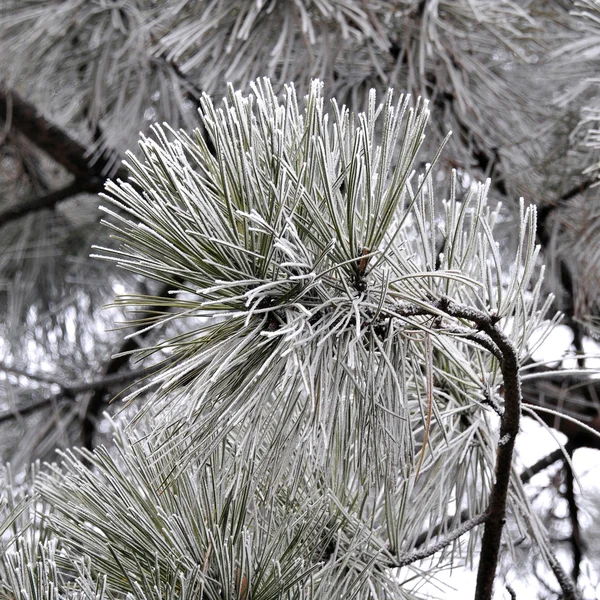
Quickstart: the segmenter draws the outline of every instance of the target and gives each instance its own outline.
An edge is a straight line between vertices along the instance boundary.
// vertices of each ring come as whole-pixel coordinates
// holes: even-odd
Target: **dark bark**
[[[521,482],[525,484],[529,482],[532,477],[548,468],[564,457],[565,450],[558,448],[549,454],[543,457],[535,463],[523,471],[520,476]]]
[[[96,176],[82,179],[76,179],[72,183],[61,189],[50,192],[43,196],[24,201],[12,207],[6,209],[0,213],[0,227],[5,225],[30,213],[46,209],[52,209],[61,202],[82,193],[96,194],[102,191],[104,186],[104,179]]]
[[[159,365],[150,367],[115,373],[89,381],[78,382],[65,384],[45,376],[41,378],[34,374],[14,369],[6,369],[10,372],[18,373],[26,377],[48,384],[57,385],[61,388],[59,392],[18,407],[13,410],[0,413],[0,423],[23,417],[46,408],[55,403],[70,402],[75,401],[78,395],[95,390],[103,390],[107,393],[121,385],[135,382],[158,371],[164,365]]]
[[[571,525],[570,545],[571,544],[573,564],[571,572],[571,578],[576,586],[579,579],[581,568],[581,562],[583,558],[584,549],[579,518],[579,511],[575,495],[574,478],[574,474],[570,463],[564,460],[565,485],[566,483],[565,496],[568,506],[569,518]],[[572,451],[568,453],[572,456]]]
[[[514,447],[519,428],[521,413],[521,393],[518,356],[510,340],[498,325],[496,318],[492,315],[465,305],[455,303],[443,297],[440,301],[432,302],[430,310],[412,305],[402,305],[397,307],[396,312],[401,315],[412,316],[423,314],[437,315],[440,311],[454,318],[473,322],[476,329],[493,343],[502,356],[500,363],[504,387],[504,410],[501,418],[500,435],[497,451],[495,474],[495,480],[492,486],[486,516],[479,563],[475,596],[475,600],[491,600],[499,556],[502,532],[505,520],[507,497],[512,469]]]
[[[113,354],[111,359],[104,366],[102,378],[111,378],[129,364],[132,353],[140,347],[139,341],[147,337],[151,331],[146,328],[148,324],[144,319],[156,317],[157,313],[165,312],[164,306],[157,305],[148,308],[145,314],[141,316],[139,323],[135,330],[140,332],[138,336],[126,339]],[[82,444],[87,450],[92,450],[94,446],[94,437],[99,416],[110,399],[111,385],[96,387],[87,405],[82,422]],[[169,292],[173,289],[173,285],[164,284],[157,295],[158,298],[172,298]]]
[[[26,137],[36,146],[80,180],[88,180],[93,177],[99,177],[104,178],[108,176],[112,164],[111,153],[105,153],[97,157],[91,163],[88,149],[59,127],[44,117],[36,107],[28,102],[13,90],[0,85],[0,117],[5,119],[8,124]],[[124,167],[120,167],[114,175],[121,178],[127,178],[127,173]]]

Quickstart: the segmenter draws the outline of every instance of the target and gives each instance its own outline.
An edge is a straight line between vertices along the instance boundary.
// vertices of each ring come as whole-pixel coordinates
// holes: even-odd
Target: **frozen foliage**
[[[544,576],[551,568],[566,599],[577,597],[552,550],[572,545],[574,580],[578,578],[577,506],[570,459],[563,455],[572,536],[551,545],[514,470],[513,451],[522,411],[569,435],[568,451],[598,444],[598,388],[587,374],[533,364],[530,357],[561,308],[579,353],[586,335],[598,335],[599,324],[598,81],[600,3],[595,0],[241,0],[4,0],[0,9],[0,228],[0,348],[2,448],[19,470],[30,456],[52,456],[55,448],[117,440],[93,451],[64,450],[59,461],[21,487],[7,473],[0,494],[0,599],[28,598],[412,598],[441,571],[466,563],[479,569],[478,598],[490,598],[500,544],[505,565],[523,564],[524,546]],[[127,408],[114,428],[101,413],[118,391]],[[109,174],[103,201],[107,228],[98,227],[97,196]],[[567,418],[585,418],[587,428],[566,428]],[[98,307],[120,293],[110,311],[100,316]],[[128,336],[108,328],[129,319]]]
[[[440,550],[428,575],[463,560],[456,538],[484,520],[494,479],[495,447],[514,443],[509,432],[499,441],[495,411],[503,413],[501,353],[511,343],[521,361],[527,357],[527,336],[540,325],[546,306],[538,307],[540,283],[529,290],[536,263],[534,207],[522,211],[512,277],[505,282],[493,230],[497,214],[486,206],[487,185],[475,184],[461,201],[456,201],[454,178],[441,215],[437,213],[432,184],[433,163],[419,176],[412,168],[424,138],[429,112],[426,103],[388,95],[380,105],[372,92],[367,112],[356,115],[334,101],[325,107],[320,81],[314,81],[301,110],[292,85],[278,98],[267,79],[253,83],[251,96],[231,90],[220,108],[205,94],[200,109],[207,136],[154,128],[154,137],[141,140],[142,160],[128,156],[129,183],[108,183],[109,224],[122,244],[105,255],[127,269],[166,283],[184,293],[161,301],[175,311],[145,323],[156,330],[172,319],[190,321],[184,332],[139,352],[164,352],[168,359],[149,385],[156,388],[146,407],[151,430],[137,442],[118,432],[117,454],[99,448],[93,455],[66,454],[63,466],[37,477],[37,498],[52,508],[46,517],[52,540],[22,549],[15,539],[4,560],[6,572],[34,574],[33,588],[84,595],[98,588],[111,597],[300,598],[414,598],[419,586],[418,561]],[[509,492],[508,508],[544,549],[546,542],[515,479]],[[156,298],[125,295],[118,302],[135,309],[156,303]],[[487,334],[471,323],[481,314],[497,325]],[[472,559],[478,535],[471,535],[465,556]],[[415,549],[431,540],[440,544],[420,555]],[[5,585],[14,590],[19,579],[10,578]]]

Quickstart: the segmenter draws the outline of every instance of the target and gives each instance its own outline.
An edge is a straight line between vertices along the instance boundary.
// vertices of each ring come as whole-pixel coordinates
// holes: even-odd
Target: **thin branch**
[[[0,117],[3,118],[55,161],[63,166],[77,178],[88,179],[92,176],[105,177],[110,167],[110,161],[107,154],[100,156],[91,164],[88,149],[73,138],[62,129],[45,118],[36,107],[28,102],[13,90],[0,85]],[[128,174],[124,167],[120,167],[115,176],[126,179]]]
[[[392,562],[386,566],[393,568],[397,568],[406,566],[415,562],[426,558],[435,554],[475,527],[487,521],[489,516],[488,512],[484,512],[470,519],[466,520],[462,525],[449,533],[446,537],[432,545],[407,555],[400,555]]]
[[[107,362],[103,370],[105,380],[114,376],[129,363],[131,353],[141,347],[138,340],[147,337],[151,330],[144,321],[145,316],[140,316],[140,323],[135,329],[140,333],[136,336],[128,337],[113,354],[111,359]],[[108,394],[111,386],[100,386],[94,388],[94,392],[87,405],[82,421],[82,441],[85,448],[91,451],[98,418],[106,404]],[[174,286],[166,284],[162,287],[157,295],[158,298],[172,298],[171,291]],[[148,307],[146,315],[154,318],[158,313],[166,311],[164,306],[157,305]]]
[[[520,476],[521,482],[524,484],[528,483],[534,476],[548,468],[564,457],[565,450],[558,448],[542,458],[522,472]]]
[[[457,514],[447,518],[443,522],[439,523],[432,528],[422,531],[415,540],[414,545],[415,549],[421,546],[431,539],[438,536],[443,532],[451,530],[457,523],[461,525],[473,518],[468,510],[464,509],[457,517]]]
[[[427,542],[427,540],[437,536],[443,531],[450,529],[456,521],[463,523],[471,519],[469,511],[466,509],[459,514],[458,519],[456,515],[447,518],[443,523],[439,523],[431,529],[428,529],[419,534],[415,541],[415,547],[418,547]],[[565,450],[558,448],[535,463],[523,471],[520,476],[521,482],[524,484],[528,483],[535,475],[543,471],[563,458]]]
[[[88,193],[93,194],[101,192],[104,186],[104,179],[94,175],[86,179],[76,179],[72,183],[61,189],[53,191],[43,196],[25,201],[17,205],[0,212],[0,227],[29,213],[39,211],[45,209],[52,209],[59,203],[65,200],[82,193]]]
[[[60,391],[47,397],[10,411],[0,414],[0,423],[28,415],[45,408],[56,402],[65,401],[72,402],[76,396],[82,393],[98,390],[108,390],[115,386],[139,380],[149,376],[163,368],[164,363],[151,366],[117,373],[89,381],[77,382],[66,384],[62,384],[58,381],[45,376],[41,376],[22,370],[9,367],[0,367],[5,371],[20,375],[48,384],[60,386]]]
[[[466,328],[458,327],[453,327],[448,329],[444,329],[443,332],[453,334],[455,333],[461,337],[472,341],[485,349],[498,359],[502,360],[502,355],[498,349],[488,336],[480,331],[474,332]]]
[[[23,417],[32,414],[37,411],[46,408],[53,403],[62,400],[67,400],[62,393],[58,394],[54,394],[47,398],[43,398],[33,402],[25,406],[19,407],[17,409],[4,412],[0,414],[0,423],[2,423]]]
[[[573,564],[571,573],[571,577],[576,587],[581,571],[581,563],[583,556],[583,543],[581,533],[579,518],[579,510],[576,501],[574,483],[574,474],[571,465],[568,461],[564,461],[563,468],[564,468],[566,488],[565,495],[568,504],[569,514],[569,518],[571,525],[571,533],[569,540],[572,548]],[[572,450],[568,453],[572,457]]]
[[[88,382],[75,383],[65,386],[65,391],[72,394],[76,394],[103,389],[129,382],[133,380],[140,380],[153,374],[159,371],[165,367],[165,362],[161,362],[157,364],[147,367],[120,372],[102,377]]]
[[[547,558],[551,568],[560,586],[563,593],[564,600],[581,600],[581,597],[573,583],[565,572],[555,556],[551,553],[549,553]]]

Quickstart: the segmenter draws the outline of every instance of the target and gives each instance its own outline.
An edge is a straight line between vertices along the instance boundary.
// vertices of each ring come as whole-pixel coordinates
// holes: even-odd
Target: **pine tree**
[[[598,335],[597,154],[597,97],[587,74],[597,59],[600,2],[565,3],[468,1],[170,2],[4,1],[0,111],[4,120],[2,310],[6,409],[0,423],[22,422],[25,437],[6,441],[5,491],[0,498],[0,598],[414,598],[447,569],[467,564],[477,570],[476,598],[491,598],[502,560],[508,569],[523,561],[520,545],[536,555],[525,564],[552,573],[563,598],[580,598],[582,543],[571,456],[580,447],[598,448],[597,394],[582,344]],[[562,460],[570,522],[570,576],[561,565],[547,517],[539,515],[526,485],[533,475]],[[519,476],[515,451],[523,415],[567,435],[567,442]],[[572,331],[578,370],[534,361],[535,351],[560,320]],[[22,481],[21,466],[33,457],[51,459]],[[93,209],[101,191],[104,228]],[[104,331],[125,318],[128,331]],[[107,403],[117,393],[122,411]],[[117,295],[109,312],[100,307]]]

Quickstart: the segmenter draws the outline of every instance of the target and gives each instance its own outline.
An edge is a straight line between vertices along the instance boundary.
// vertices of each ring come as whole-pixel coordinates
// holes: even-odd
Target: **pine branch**
[[[52,209],[58,204],[75,196],[82,193],[96,194],[102,191],[104,184],[104,180],[97,176],[93,175],[88,178],[76,179],[73,182],[62,189],[53,191],[43,196],[25,201],[17,205],[0,212],[0,227],[1,227],[13,221],[30,213],[46,209]]]
[[[576,587],[581,571],[581,562],[583,558],[583,541],[581,535],[581,529],[579,519],[579,511],[575,495],[574,480],[574,474],[570,463],[564,460],[563,465],[565,476],[566,489],[564,494],[567,501],[571,526],[571,533],[569,539],[572,549],[572,554],[573,564],[571,572],[571,577]],[[568,454],[572,457],[572,449]]]
[[[538,226],[537,233],[540,244],[544,250],[548,250],[553,242],[548,222],[551,215],[555,210],[563,206],[571,199],[584,192],[598,181],[593,178],[588,178],[565,192],[553,203],[548,203],[538,208]],[[558,262],[558,269],[561,285],[566,294],[568,299],[563,312],[567,315],[567,324],[573,330],[575,347],[579,354],[583,349],[583,343],[581,327],[573,318],[575,289],[572,274],[566,262],[561,258]],[[498,194],[505,197],[509,194],[500,171],[499,150],[495,149],[491,160],[487,152],[483,151],[478,143],[473,143],[473,157],[478,168],[485,173],[497,173],[492,179],[492,185]],[[600,449],[600,440],[573,423],[563,420],[558,421],[543,413],[539,413],[541,418],[550,426],[566,434],[574,447],[586,446]],[[474,139],[472,134],[465,124],[461,122],[460,134],[463,140]],[[593,427],[600,432],[600,414],[593,422]],[[536,399],[530,398],[529,402],[536,403]]]
[[[60,391],[49,396],[0,414],[0,423],[5,422],[25,416],[46,408],[55,403],[63,401],[73,402],[79,394],[102,389],[107,394],[110,389],[125,383],[137,382],[155,373],[164,367],[164,363],[148,367],[120,372],[88,381],[75,382],[66,384],[47,376],[42,376],[23,370],[10,367],[1,367],[2,370],[48,384],[60,386]]]
[[[501,368],[504,384],[504,404],[505,408],[501,421],[495,475],[496,479],[492,488],[488,509],[488,517],[483,535],[475,596],[475,600],[492,600],[493,587],[498,560],[502,532],[505,520],[507,494],[511,475],[514,446],[519,430],[521,411],[521,391],[518,356],[512,343],[499,327],[492,316],[467,307],[455,305],[450,302],[445,308],[449,315],[470,319],[495,343],[502,355]]]
[[[563,593],[564,600],[581,600],[581,596],[578,592],[574,584],[567,575],[555,556],[551,552],[548,557],[550,564],[550,566],[556,578]]]
[[[492,600],[493,587],[499,556],[501,537],[505,519],[507,495],[510,479],[514,446],[519,429],[521,409],[521,393],[518,358],[513,345],[501,329],[497,327],[497,322],[493,316],[468,306],[458,304],[444,298],[431,304],[431,310],[415,305],[400,305],[397,310],[398,314],[409,316],[424,314],[436,315],[440,310],[452,317],[471,321],[492,340],[502,355],[501,367],[504,383],[505,410],[501,419],[500,436],[498,445],[495,475],[496,479],[493,485],[488,507],[477,579],[475,600]]]
[[[497,326],[497,320],[494,316],[468,306],[457,304],[443,297],[440,301],[432,302],[430,311],[422,306],[406,305],[398,307],[397,313],[408,316],[414,316],[418,314],[436,314],[441,311],[452,317],[472,321],[480,331],[487,335],[496,346],[502,355],[501,368],[504,384],[504,401],[505,409],[501,419],[500,435],[497,451],[495,478],[488,505],[486,523],[483,536],[475,596],[475,600],[491,600],[498,561],[502,532],[505,520],[507,496],[510,480],[514,447],[519,430],[521,411],[521,386],[519,376],[519,362],[514,346],[503,331]]]
[[[145,316],[141,316],[142,323],[135,328],[140,333],[136,336],[128,337],[113,354],[111,359],[106,363],[103,369],[103,376],[100,381],[104,380],[110,382],[129,362],[132,353],[140,347],[139,341],[147,337],[150,332],[143,321]],[[83,447],[91,451],[93,447],[93,442],[97,421],[107,401],[107,396],[110,391],[110,385],[100,385],[94,388],[94,392],[87,405],[82,420],[82,437]],[[163,286],[157,294],[157,298],[172,298],[170,292],[173,286],[169,284]],[[147,309],[146,317],[155,317],[157,312],[165,312],[164,306],[157,305]]]
[[[436,537],[442,532],[452,528],[457,521],[462,524],[472,519],[468,510],[464,509],[459,516],[454,515],[446,519],[443,523],[439,523],[432,528],[421,532],[415,541],[415,548],[423,545],[429,539]],[[535,463],[523,471],[520,476],[521,482],[524,484],[528,483],[535,475],[543,471],[563,458],[565,450],[558,448]]]
[[[419,550],[407,555],[400,555],[392,562],[386,566],[393,568],[400,568],[429,557],[440,551],[469,531],[488,520],[489,513],[486,511],[461,523],[461,525],[451,532],[441,540],[423,549]]]
[[[13,90],[0,85],[0,114],[10,126],[18,130],[40,149],[80,180],[88,180],[99,177],[105,178],[111,162],[106,153],[96,158],[93,164],[89,158],[89,150],[73,138],[62,129],[44,117],[38,108],[28,102]],[[127,179],[127,172],[123,166],[113,175],[123,179]]]
[[[115,163],[111,158],[112,152],[106,151],[92,161],[89,157],[90,153],[88,149],[73,138],[62,129],[45,118],[37,108],[29,103],[13,90],[0,86],[0,113],[8,126],[17,130],[51,158],[75,176],[75,180],[62,189],[52,191],[40,197],[27,200],[0,212],[0,227],[28,214],[46,209],[51,209],[61,202],[81,193],[95,194],[102,191],[106,177],[112,170],[111,165]],[[124,180],[128,179],[127,169],[121,165],[113,175]]]
[[[436,96],[437,76],[431,71],[425,75],[426,85],[429,93],[435,95],[435,103],[442,108],[446,102],[452,106],[451,110],[459,117],[458,134],[465,147],[470,147],[474,165],[483,173],[492,180],[492,185],[497,193],[501,196],[507,198],[510,193],[506,185],[500,157],[500,148],[487,149],[480,135],[472,129],[464,119],[460,118],[460,110],[454,107],[455,96],[451,93],[446,93]],[[550,215],[557,209],[573,198],[585,191],[598,181],[596,178],[587,178],[561,195],[555,202],[545,204],[538,209],[538,235],[540,243],[545,250],[549,249],[552,242],[548,223]],[[568,325],[572,328],[574,335],[574,342],[578,351],[582,352],[582,334],[580,325],[573,319],[574,307],[574,284],[571,272],[566,262],[561,258],[558,262],[558,269],[561,285],[566,293],[568,300],[564,311],[568,318]],[[459,64],[454,65],[459,71],[463,71],[463,67]]]
[[[523,471],[520,476],[521,482],[524,484],[528,483],[534,476],[548,468],[564,457],[564,451],[562,448],[558,448],[549,454],[543,457],[535,463]]]
[[[451,333],[455,333],[464,338],[474,342],[478,345],[485,349],[498,359],[502,359],[502,355],[498,349],[488,336],[482,332],[474,332],[465,328],[457,327],[453,327],[455,328],[444,330],[444,332]]]
[[[288,138],[280,150],[251,117],[252,106],[260,106],[260,118],[278,131],[281,112],[268,81],[255,86],[255,104],[230,88],[227,110],[215,111],[211,99],[203,98],[203,115],[220,154],[216,158],[202,141],[177,133],[177,152],[157,127],[155,140],[143,140],[144,164],[129,156],[134,179],[147,182],[146,195],[135,194],[126,186],[109,185],[107,198],[142,222],[141,228],[107,208],[124,243],[124,251],[105,250],[107,257],[136,272],[167,282],[177,273],[191,282],[199,297],[177,305],[182,315],[215,317],[215,324],[206,328],[191,349],[188,337],[178,336],[162,343],[182,359],[178,368],[162,374],[157,398],[165,398],[177,387],[193,381],[195,395],[201,397],[197,407],[182,407],[188,416],[178,433],[188,446],[222,440],[251,411],[256,414],[256,428],[264,423],[257,406],[267,397],[278,398],[287,412],[287,396],[279,387],[292,349],[327,343],[333,358],[348,370],[348,381],[335,382],[341,396],[360,389],[363,374],[344,362],[350,347],[371,362],[381,360],[380,378],[403,367],[403,350],[391,361],[394,337],[385,331],[435,331],[442,349],[443,338],[469,338],[446,349],[467,363],[478,357],[482,372],[469,374],[474,385],[487,379],[494,388],[501,373],[505,392],[494,476],[487,507],[476,598],[491,599],[507,505],[514,447],[522,411],[518,355],[530,330],[541,320],[548,303],[538,309],[539,285],[535,287],[531,304],[523,297],[535,270],[535,210],[523,208],[519,229],[519,274],[506,291],[485,266],[485,247],[475,248],[478,228],[493,252],[493,216],[484,215],[487,186],[474,186],[461,204],[473,203],[478,219],[465,236],[465,212],[452,202],[446,206],[446,235],[452,244],[441,259],[439,280],[431,272],[436,259],[435,218],[429,170],[413,184],[406,183],[421,141],[427,113],[418,113],[410,122],[420,124],[404,134],[403,159],[391,174],[392,191],[384,194],[389,156],[400,129],[402,110],[393,109],[389,98],[383,106],[387,133],[383,147],[375,146],[370,139],[371,116],[365,116],[358,134],[362,147],[347,132],[347,114],[336,111],[339,141],[311,145],[326,127],[318,81],[313,84],[302,126],[281,130]],[[376,165],[379,184],[363,203],[362,188],[374,184],[349,168],[337,173],[342,157],[344,165],[367,161],[366,175]],[[278,186],[274,195],[264,189],[264,181],[282,182],[281,172],[303,190],[301,199]],[[312,372],[295,371],[285,386],[321,389]],[[524,329],[514,344],[503,329],[512,317],[523,321]],[[191,155],[207,178],[192,182],[182,149]],[[294,92],[289,88],[285,101],[293,122],[298,112]],[[266,446],[263,456],[282,455],[283,443]],[[400,230],[411,213],[420,231]],[[413,382],[418,395],[422,373],[416,368]],[[150,202],[151,194],[170,197],[168,202]],[[190,244],[183,233],[192,226],[196,237]],[[460,326],[460,333],[448,334],[447,322]],[[233,169],[251,159],[252,170]],[[292,162],[284,152],[287,147],[295,148]],[[380,153],[387,158],[374,164],[371,157]],[[500,258],[494,255],[495,269],[501,273]],[[420,258],[408,264],[406,253]],[[374,94],[370,114],[377,114]],[[399,223],[392,221],[393,214],[403,215]],[[339,148],[355,148],[340,156]],[[284,437],[278,426],[274,439]],[[428,399],[435,384],[428,382]],[[379,266],[389,265],[392,275]],[[129,305],[141,306],[135,297]],[[378,351],[366,354],[372,344]],[[487,311],[472,306],[491,306]],[[173,216],[173,205],[181,209]]]

